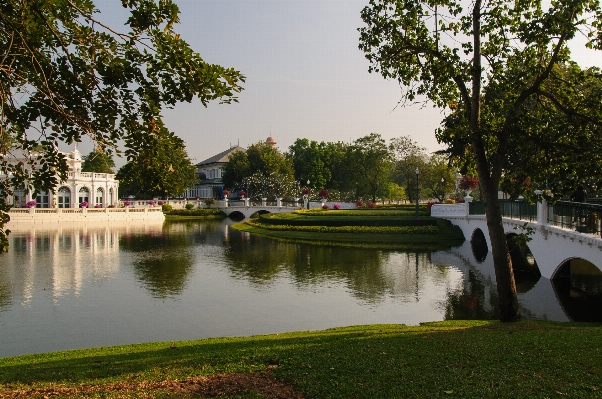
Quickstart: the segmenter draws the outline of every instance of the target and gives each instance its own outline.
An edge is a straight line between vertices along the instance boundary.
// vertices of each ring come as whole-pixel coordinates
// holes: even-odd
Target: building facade
[[[245,151],[241,146],[234,146],[197,164],[197,174],[199,183],[193,187],[186,190],[185,194],[186,198],[198,198],[203,199],[207,198],[220,197],[223,195],[223,184],[222,179],[223,167],[228,161],[231,154],[240,151]]]
[[[68,166],[67,179],[59,184],[55,191],[47,191],[35,194],[21,189],[15,190],[12,204],[14,208],[21,208],[31,201],[36,201],[36,208],[79,208],[82,203],[87,203],[89,208],[103,208],[117,205],[118,201],[118,189],[119,183],[114,174],[106,173],[81,172],[82,160],[81,154],[76,148],[71,153],[63,153],[66,157]]]

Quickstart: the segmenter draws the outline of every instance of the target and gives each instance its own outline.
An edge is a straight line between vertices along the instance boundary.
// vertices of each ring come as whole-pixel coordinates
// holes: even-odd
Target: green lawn
[[[356,326],[313,332],[300,332],[262,336],[144,344],[55,353],[0,359],[0,397],[174,397],[205,398],[202,388],[208,380],[204,376],[220,375],[221,381],[238,380],[246,376],[258,382],[268,374],[272,379],[260,396],[252,386],[239,392],[235,389],[212,392],[214,398],[248,398],[271,397],[265,390],[278,390],[281,383],[307,398],[497,398],[602,397],[602,327],[598,325],[525,321],[507,324],[483,321],[452,321],[415,326],[389,325]]]

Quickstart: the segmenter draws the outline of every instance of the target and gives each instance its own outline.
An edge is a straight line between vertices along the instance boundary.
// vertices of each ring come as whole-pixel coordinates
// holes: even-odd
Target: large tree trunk
[[[497,290],[499,303],[500,319],[503,322],[511,322],[520,320],[520,312],[516,292],[516,288],[510,255],[508,249],[505,233],[503,225],[501,211],[497,195],[497,183],[495,187],[486,187],[482,186],[485,196],[485,205],[486,217],[490,240],[497,285]],[[494,186],[489,180],[489,186]]]

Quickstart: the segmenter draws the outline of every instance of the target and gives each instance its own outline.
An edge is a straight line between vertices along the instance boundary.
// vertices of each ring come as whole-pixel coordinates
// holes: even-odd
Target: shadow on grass
[[[272,367],[276,376],[310,397],[447,397],[452,394],[461,397],[540,397],[563,394],[575,397],[594,396],[602,386],[602,329],[599,325],[567,324],[526,321],[506,324],[480,321],[455,321],[429,324],[417,327],[395,326],[359,326],[308,333],[298,333],[240,338],[137,345],[0,359],[0,384],[12,387],[16,384],[39,386],[55,383],[70,385],[106,383],[116,381],[158,381],[219,373],[250,372]]]

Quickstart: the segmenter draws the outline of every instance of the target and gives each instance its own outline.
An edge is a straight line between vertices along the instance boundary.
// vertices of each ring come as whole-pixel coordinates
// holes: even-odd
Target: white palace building
[[[30,201],[36,201],[36,208],[79,208],[82,202],[88,202],[88,208],[105,208],[118,205],[118,187],[119,183],[114,174],[105,173],[81,172],[82,160],[81,153],[75,148],[71,153],[63,153],[67,159],[68,168],[67,179],[61,182],[54,193],[50,191],[39,193],[34,197],[32,192],[27,193],[23,190],[15,190],[13,201],[13,208],[23,208]]]

